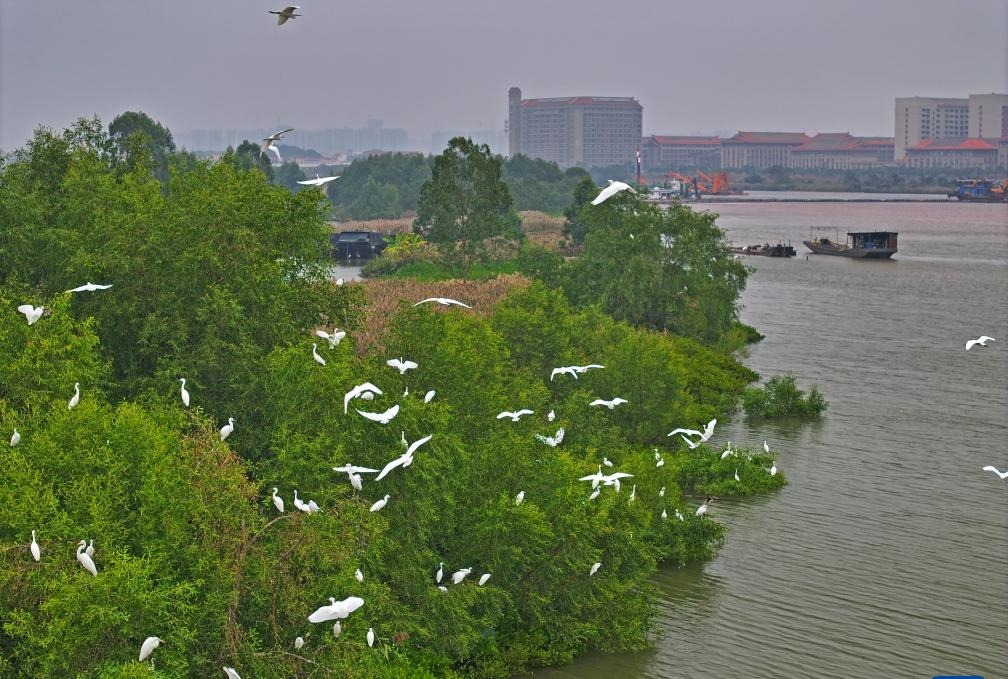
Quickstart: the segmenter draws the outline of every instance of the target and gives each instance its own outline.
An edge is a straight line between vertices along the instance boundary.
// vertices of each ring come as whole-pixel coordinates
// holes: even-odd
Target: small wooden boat
[[[877,232],[847,232],[847,243],[843,243],[824,237],[817,237],[803,242],[813,253],[818,254],[830,255],[869,259],[887,259],[897,252],[897,232],[881,231]]]

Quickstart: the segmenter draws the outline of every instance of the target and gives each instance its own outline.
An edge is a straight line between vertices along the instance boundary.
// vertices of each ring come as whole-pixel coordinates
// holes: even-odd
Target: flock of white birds
[[[379,481],[395,469],[410,467],[417,450],[431,439],[431,434],[407,444],[404,431],[401,439],[407,450],[379,470],[346,463],[332,469],[346,473],[354,491],[360,491],[363,486],[361,474],[377,474],[373,481]],[[307,617],[309,623],[334,622],[332,632],[338,638],[342,630],[341,621],[365,604],[363,598],[351,596],[339,601],[330,596],[328,605],[321,606]],[[592,490],[588,500],[596,500],[604,487],[611,487],[619,494],[622,480],[634,476],[624,472],[602,473],[602,466],[613,467],[612,462],[605,458],[595,473],[580,477],[580,481],[590,482]],[[679,434],[691,450],[710,440],[717,420],[711,420],[702,430],[679,428],[669,432],[668,436]],[[354,387],[344,395],[344,414],[348,413],[348,404],[355,399],[369,400],[384,393],[369,381]],[[97,576],[93,543],[82,540],[77,545],[76,557],[81,567],[93,576]],[[634,191],[632,187],[622,182],[609,180],[607,185],[591,203],[596,206],[622,191]],[[400,411],[398,403],[382,413],[355,410],[360,416],[383,425],[389,424]],[[557,375],[568,375],[576,379],[590,369],[603,369],[603,364],[553,368],[550,377],[551,382]],[[150,660],[153,666],[152,654],[164,641],[155,635],[142,641],[138,661]],[[22,303],[16,310],[25,316],[29,325],[34,325],[45,313],[45,307]],[[275,143],[295,128],[287,128],[262,139],[261,154],[271,150],[281,159]],[[335,328],[332,333],[319,329],[314,334],[328,343],[334,349],[347,334]],[[472,309],[469,305],[453,299],[434,296],[417,302],[413,306],[429,303]],[[310,514],[321,511],[316,502],[299,499],[296,488],[293,492],[293,504],[298,510]],[[268,12],[278,16],[278,26],[301,15],[296,13],[300,6],[288,6],[281,10]],[[402,374],[419,367],[416,362],[400,357],[386,362]],[[535,414],[529,409],[500,412],[496,418],[518,422],[521,417]],[[564,438],[564,429],[560,427],[554,436],[536,435],[536,439],[552,447],[558,446]],[[609,400],[595,399],[587,405],[605,407],[611,410],[629,401],[620,397]],[[29,551],[33,561],[40,562],[42,552],[36,537],[36,531],[32,529]],[[70,293],[102,291],[113,286],[88,283],[66,291]],[[975,346],[985,347],[996,338],[983,335],[965,342],[967,352]],[[451,576],[452,585],[460,585],[472,571],[472,567],[465,567],[454,572]],[[228,422],[219,430],[221,441],[226,440],[234,431],[235,419],[229,416]],[[179,378],[181,401],[188,408],[191,401],[185,378]],[[279,513],[285,513],[285,505],[275,486],[272,490],[272,502]],[[441,582],[444,574],[442,561],[434,576],[434,583],[442,593],[448,590]],[[705,515],[715,498],[708,495],[694,513],[698,516]],[[318,177],[297,183],[320,186],[339,177]],[[387,494],[369,507],[371,512],[381,511],[392,498]],[[74,393],[67,403],[72,410],[78,403],[81,395],[79,383],[74,383]],[[312,358],[320,366],[327,365],[315,342],[312,346]],[[373,647],[377,636],[370,626],[366,635],[367,646]],[[222,667],[228,679],[242,679],[234,668]],[[15,428],[9,444],[13,447],[21,442],[21,434]],[[988,464],[982,470],[995,472],[1003,481],[1008,475]],[[594,562],[586,574],[593,577],[602,566],[602,562]],[[515,505],[521,505],[525,498],[525,490],[520,490],[515,497]],[[484,586],[492,575],[488,571],[478,579],[478,586]],[[656,469],[664,466],[664,459],[655,448]],[[300,650],[307,642],[299,635],[294,642],[295,649]],[[729,443],[721,458],[736,454]],[[426,392],[424,402],[429,403],[435,396],[434,390]],[[362,584],[364,577],[359,567],[354,578]],[[766,473],[776,475],[777,469],[774,461]],[[636,501],[636,484],[627,501]],[[685,517],[675,508],[676,519],[683,521]],[[551,422],[556,418],[552,409],[546,419]],[[660,517],[667,520],[667,511],[663,508]],[[764,451],[771,452],[768,443],[764,440]],[[664,497],[664,486],[658,496]],[[739,481],[737,469],[734,478]]]

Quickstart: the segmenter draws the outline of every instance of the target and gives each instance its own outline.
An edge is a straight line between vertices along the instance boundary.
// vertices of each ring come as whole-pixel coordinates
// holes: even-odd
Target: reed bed
[[[329,223],[335,233],[341,233],[349,231],[372,231],[388,235],[412,232],[413,217],[404,217],[396,219],[356,220],[340,221],[330,221]]]
[[[520,274],[509,274],[482,281],[456,279],[445,281],[422,282],[408,279],[380,279],[351,283],[363,286],[367,307],[361,330],[353,333],[358,353],[363,354],[372,349],[381,347],[389,320],[404,302],[411,305],[429,297],[446,297],[471,305],[471,310],[455,307],[448,309],[436,303],[428,303],[438,312],[444,311],[486,314],[490,313],[492,307],[514,290],[523,289],[532,281]]]

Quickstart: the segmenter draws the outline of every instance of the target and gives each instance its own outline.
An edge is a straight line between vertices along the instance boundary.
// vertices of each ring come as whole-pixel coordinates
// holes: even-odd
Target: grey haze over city
[[[616,3],[597,0],[514,0],[494,3],[457,0],[338,2],[330,0],[300,0],[302,16],[280,27],[267,11],[285,3],[260,0],[137,2],[133,0],[0,0],[0,149],[20,147],[38,124],[62,129],[78,117],[96,114],[106,123],[125,110],[141,110],[168,126],[183,143],[190,129],[221,129],[365,127],[371,118],[407,131],[417,149],[428,150],[432,133],[504,129],[508,87],[520,86],[525,97],[590,95],[636,97],[644,107],[644,134],[733,133],[737,130],[848,131],[856,135],[893,135],[894,98],[908,95],[962,97],[970,93],[1005,91],[1007,81],[1008,5],[1004,0],[972,0],[951,4],[936,0],[814,2],[795,0],[696,3],[638,0]]]

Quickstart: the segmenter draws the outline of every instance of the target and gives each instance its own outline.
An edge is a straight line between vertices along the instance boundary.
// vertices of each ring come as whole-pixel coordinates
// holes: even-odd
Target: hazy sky
[[[266,0],[0,0],[0,148],[19,147],[39,123],[61,129],[80,116],[97,113],[105,123],[124,110],[142,110],[180,134],[195,128],[259,128],[283,123],[302,129],[365,126],[368,118],[379,118],[419,139],[433,131],[503,128],[508,87],[521,86],[525,98],[574,95],[635,96],[644,106],[644,134],[724,130],[845,131],[863,135],[892,135],[895,96],[964,96],[974,92],[1008,91],[1008,0],[793,0],[733,1],[621,0],[300,0],[302,16],[280,27],[267,11],[284,5]]]

